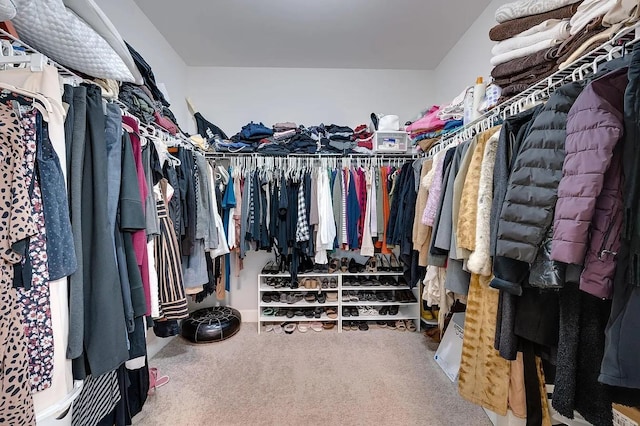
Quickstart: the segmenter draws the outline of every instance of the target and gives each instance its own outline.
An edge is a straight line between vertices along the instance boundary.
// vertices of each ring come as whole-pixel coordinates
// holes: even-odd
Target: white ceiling
[[[189,0],[134,0],[189,66],[270,67],[393,69],[434,69],[491,0]]]

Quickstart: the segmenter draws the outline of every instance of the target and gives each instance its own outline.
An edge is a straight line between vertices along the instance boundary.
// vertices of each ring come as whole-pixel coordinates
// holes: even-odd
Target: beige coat
[[[430,235],[431,227],[422,224],[421,218],[427,202],[429,185],[427,185],[427,175],[432,169],[433,161],[431,158],[424,161],[422,166],[420,184],[417,196],[414,220],[413,225],[413,239],[414,249],[419,252],[419,266],[427,266],[427,261],[429,249]]]

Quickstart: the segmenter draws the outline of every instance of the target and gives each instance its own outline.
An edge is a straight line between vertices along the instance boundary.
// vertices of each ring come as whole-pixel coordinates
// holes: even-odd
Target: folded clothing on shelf
[[[517,0],[503,5],[498,8],[495,13],[495,18],[497,22],[501,23],[519,18],[536,15],[547,12],[579,2],[582,0]]]
[[[556,9],[545,12],[514,19],[501,23],[493,27],[489,33],[489,38],[493,41],[502,41],[515,36],[545,21],[552,19],[564,19],[571,18],[575,13],[580,2],[567,5]]]

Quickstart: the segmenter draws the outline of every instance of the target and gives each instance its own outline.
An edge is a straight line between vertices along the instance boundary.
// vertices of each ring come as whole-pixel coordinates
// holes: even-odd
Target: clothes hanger
[[[2,82],[0,82],[0,89],[5,89],[14,93],[19,94],[32,99],[33,101],[32,106],[39,110],[42,114],[45,121],[49,122],[49,115],[54,113],[53,107],[50,101],[44,96],[38,93],[15,87],[15,86]]]

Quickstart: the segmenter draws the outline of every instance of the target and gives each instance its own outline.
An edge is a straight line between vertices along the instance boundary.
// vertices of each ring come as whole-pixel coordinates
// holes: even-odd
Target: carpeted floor
[[[177,337],[151,360],[150,365],[159,368],[160,374],[170,375],[170,382],[156,391],[148,400],[142,412],[134,420],[135,426],[264,425],[320,425],[325,426],[348,425],[492,425],[482,409],[465,401],[457,394],[456,387],[443,373],[433,359],[434,348],[422,334],[381,329],[342,332],[328,331],[276,335],[272,333],[257,334],[256,323],[245,323],[237,335],[224,342],[195,346]]]

